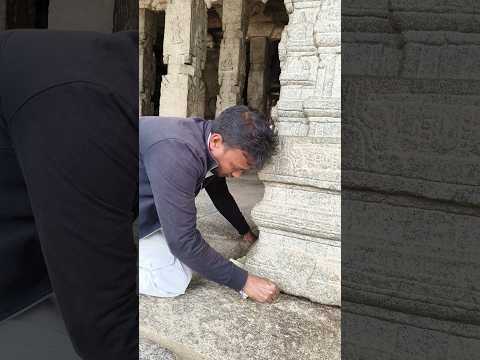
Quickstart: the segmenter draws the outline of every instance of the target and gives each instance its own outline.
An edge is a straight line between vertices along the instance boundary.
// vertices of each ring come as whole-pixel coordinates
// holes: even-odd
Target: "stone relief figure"
[[[304,11],[300,12],[299,11],[299,15],[295,16],[291,26],[288,27],[288,37],[290,41],[295,42],[302,43],[306,42],[308,33],[311,31],[311,25],[308,21],[306,15]]]
[[[223,71],[227,72],[228,71],[233,71],[233,65],[232,58],[231,54],[225,51],[225,53],[223,57],[222,55],[222,60],[220,65],[220,69]]]
[[[297,57],[292,57],[287,59],[287,68],[288,78],[293,80],[300,81],[309,81],[310,75],[311,65],[308,60],[300,56],[295,56]]]
[[[170,24],[172,30],[170,32],[170,43],[173,44],[182,44],[184,41],[182,34],[183,28],[182,24],[182,20],[179,15],[176,15],[172,20]]]
[[[189,102],[188,106],[189,110],[189,116],[203,116],[204,112],[205,96],[206,92],[206,88],[203,79],[196,76],[191,76],[189,80]]]
[[[317,49],[318,62],[316,78],[315,92],[317,96],[326,97],[324,96],[331,97],[333,92],[333,87],[335,83],[335,76],[338,72],[336,70],[339,54],[334,53],[334,55],[331,50],[325,50],[325,47],[330,47],[337,44],[333,44],[328,40],[323,39],[326,38],[331,38],[330,31],[338,31],[337,27],[333,29],[329,26],[332,20],[330,18],[332,15],[335,19],[337,6],[331,7],[333,6],[327,7],[328,3],[323,5],[321,9],[317,13],[314,28],[314,44]],[[335,32],[335,37],[337,36]]]

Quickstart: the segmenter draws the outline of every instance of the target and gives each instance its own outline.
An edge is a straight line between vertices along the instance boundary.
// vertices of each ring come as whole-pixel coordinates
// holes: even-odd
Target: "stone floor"
[[[258,304],[250,300],[241,300],[236,292],[200,278],[195,277],[185,295],[172,299],[165,299],[140,296],[140,326],[142,359],[149,360],[167,359],[182,360],[290,360],[297,359],[308,360],[325,359],[334,360],[340,358],[340,312],[338,308],[324,306],[302,299],[282,294],[275,304]],[[198,226],[204,237],[212,246],[228,258],[237,258],[244,255],[249,248],[240,243],[240,237],[227,221],[219,215],[206,194],[202,192],[197,198]],[[247,219],[251,223],[250,214],[251,208],[263,197],[263,186],[253,175],[245,178],[229,180],[229,188]],[[164,348],[171,350],[173,354]]]

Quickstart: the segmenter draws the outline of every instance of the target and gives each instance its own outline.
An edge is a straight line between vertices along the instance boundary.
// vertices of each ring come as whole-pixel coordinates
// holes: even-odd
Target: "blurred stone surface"
[[[342,217],[348,225],[342,228],[343,237],[349,239],[342,265],[342,288],[344,299],[422,316],[465,322],[480,321],[480,298],[477,288],[480,272],[477,243],[480,236],[480,195],[479,189],[480,170],[479,124],[480,98],[480,69],[474,60],[480,53],[480,26],[478,20],[478,7],[467,1],[441,3],[430,0],[421,4],[403,0],[371,2],[371,8],[361,8],[350,0],[343,8],[342,59],[342,100],[344,110],[342,128]],[[389,14],[382,22],[374,21],[369,14]]]
[[[478,19],[478,2],[463,0],[446,2],[431,0],[420,2],[404,0],[385,1],[342,1],[342,300],[342,334],[346,337],[341,349],[348,359],[373,358],[441,360],[454,359],[477,359],[480,347],[480,294],[478,290],[480,275],[478,239],[480,235],[480,153],[479,149],[480,69],[476,60],[480,52],[480,23]]]

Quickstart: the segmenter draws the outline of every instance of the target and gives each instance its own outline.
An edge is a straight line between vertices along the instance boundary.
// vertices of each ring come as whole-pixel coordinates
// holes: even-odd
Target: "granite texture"
[[[139,360],[179,360],[175,354],[168,350],[153,342],[149,340],[144,338],[140,338],[139,349]]]
[[[316,360],[324,359],[333,360],[340,359],[340,308],[325,306],[294,297],[282,294],[275,304],[259,304],[249,300],[242,300],[234,291],[210,282],[203,280],[190,286],[186,294],[173,299],[158,298],[141,296],[139,309],[140,317],[140,335],[162,346],[167,347],[182,359],[229,360]]]

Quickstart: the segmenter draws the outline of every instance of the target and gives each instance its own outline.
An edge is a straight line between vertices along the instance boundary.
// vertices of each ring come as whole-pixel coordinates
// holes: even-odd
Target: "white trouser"
[[[162,230],[162,228],[139,240],[139,293],[152,296],[163,297],[174,297],[178,295],[184,294],[187,287],[192,277],[192,273],[191,269],[181,262],[171,253]]]

